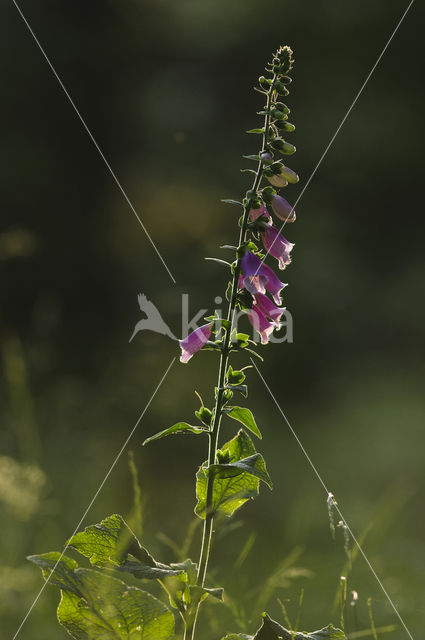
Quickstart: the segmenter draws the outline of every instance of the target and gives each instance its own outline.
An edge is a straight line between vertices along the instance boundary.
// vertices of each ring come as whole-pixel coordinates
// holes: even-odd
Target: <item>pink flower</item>
[[[181,363],[187,363],[193,355],[203,347],[208,341],[210,339],[212,327],[212,323],[209,323],[198,328],[187,336],[185,339],[179,341],[182,352],[180,359]]]
[[[262,204],[259,208],[252,208],[250,211],[249,215],[251,222],[252,222],[256,221],[259,217],[264,216],[269,220],[271,220],[271,217],[266,207]]]
[[[247,313],[249,321],[253,327],[260,335],[262,344],[267,344],[269,339],[269,335],[273,332],[274,328],[274,324],[269,321],[266,316],[259,308],[254,305],[251,310],[247,310]]]
[[[239,287],[243,287],[254,295],[258,293],[264,294],[267,291],[272,294],[274,300],[277,305],[281,304],[280,292],[287,285],[281,282],[273,270],[258,257],[250,251],[247,251],[243,257],[241,263],[242,275],[239,280]]]
[[[278,218],[287,223],[294,222],[296,218],[295,212],[291,206],[286,199],[276,194],[272,196],[271,205],[273,212]]]
[[[281,304],[281,297],[280,293],[283,288],[287,286],[287,283],[282,283],[272,269],[266,264],[262,262],[263,268],[263,273],[268,279],[266,285],[266,289],[272,296],[276,304],[279,305]]]
[[[259,310],[266,316],[274,323],[276,327],[280,328],[280,319],[285,309],[277,307],[266,295],[260,293],[254,296],[255,300],[255,308]]]
[[[268,277],[262,274],[263,266],[264,266],[262,262],[258,257],[250,251],[246,251],[241,261],[242,279],[243,287],[252,294],[259,293],[265,293],[266,289],[265,288]]]
[[[284,269],[291,261],[290,253],[294,245],[284,238],[284,237],[278,230],[278,229],[271,225],[267,225],[267,226],[262,234],[263,243],[268,253],[278,260],[280,269]]]

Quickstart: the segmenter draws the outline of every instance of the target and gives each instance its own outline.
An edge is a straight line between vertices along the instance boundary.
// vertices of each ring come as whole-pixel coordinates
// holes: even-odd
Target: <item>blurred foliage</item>
[[[63,3],[21,0],[23,10],[178,282],[174,286],[11,3],[1,4],[1,128],[0,327],[2,347],[0,463],[0,514],[4,523],[0,544],[0,612],[3,637],[12,637],[42,584],[40,577],[24,556],[60,548],[71,534],[177,349],[168,338],[145,332],[127,344],[139,314],[136,295],[142,291],[157,305],[173,332],[180,335],[181,293],[190,292],[190,310],[213,309],[214,296],[223,294],[226,279],[221,267],[202,258],[218,254],[217,245],[235,242],[237,212],[219,198],[238,198],[248,186],[240,155],[253,152],[253,140],[243,132],[258,125],[259,97],[251,89],[271,51],[284,42],[294,47],[296,64],[290,102],[298,151],[294,165],[302,180],[289,194],[294,202],[408,3],[396,1],[357,2],[273,0],[141,0]],[[421,594],[425,558],[423,496],[425,314],[422,191],[422,78],[417,69],[423,46],[421,24],[424,8],[415,3],[296,209],[298,221],[287,235],[296,245],[285,302],[294,317],[294,343],[266,348],[263,374],[323,476],[414,636],[419,636],[424,610]],[[300,628],[318,628],[340,618],[333,604],[340,576],[348,571],[348,592],[358,591],[356,607],[347,606],[347,625],[361,629],[369,626],[367,598],[372,597],[376,628],[398,622],[361,557],[347,570],[342,530],[331,540],[325,495],[255,372],[249,372],[250,400],[264,438],[262,447],[275,488],[245,508],[233,524],[222,522],[214,544],[212,578],[225,587],[225,605],[213,604],[201,622],[205,640],[212,640],[231,629],[252,632],[267,593],[271,617],[284,622],[278,596],[292,619],[297,617],[301,587],[305,589]],[[142,450],[141,441],[181,418],[191,423],[197,404],[194,388],[207,400],[215,382],[216,354],[202,353],[183,370],[176,364],[130,442],[139,472],[143,518],[143,542],[163,562],[177,561],[179,548],[197,560],[200,531],[192,525],[195,469],[205,457],[204,443],[190,436],[170,438]],[[123,454],[87,517],[87,525],[115,511],[134,516],[134,477]],[[56,592],[46,589],[19,636],[24,640],[39,636],[49,640],[68,637],[55,621]],[[223,430],[223,442],[235,433],[230,423]]]

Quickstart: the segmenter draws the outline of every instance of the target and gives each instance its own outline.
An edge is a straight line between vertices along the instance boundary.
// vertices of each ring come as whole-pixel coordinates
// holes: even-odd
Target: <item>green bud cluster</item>
[[[296,150],[295,146],[283,137],[295,130],[295,126],[287,120],[291,110],[281,101],[281,97],[289,94],[289,86],[292,81],[290,74],[294,64],[292,48],[283,45],[274,54],[271,61],[266,65],[265,74],[259,77],[257,91],[267,96],[267,104],[263,112],[268,119],[267,135],[264,139],[263,148],[258,156],[262,165],[262,174],[274,188],[284,188],[289,184],[298,182],[298,175],[281,161],[282,157],[294,154]],[[271,194],[263,191],[263,201],[267,204]],[[259,133],[264,130],[254,129],[249,133]]]

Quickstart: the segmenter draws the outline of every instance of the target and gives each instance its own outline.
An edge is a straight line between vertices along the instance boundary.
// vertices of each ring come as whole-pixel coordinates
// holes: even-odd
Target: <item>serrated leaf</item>
[[[80,593],[78,582],[75,578],[74,572],[78,567],[78,563],[74,560],[58,552],[49,552],[44,554],[27,556],[27,559],[37,565],[42,571],[43,578],[51,584],[57,586],[61,589],[65,589],[71,591],[77,595],[81,594]]]
[[[239,472],[231,477],[214,479],[212,507],[214,513],[220,511],[229,517],[248,500],[258,495],[259,485],[259,479],[246,471],[238,470]],[[234,463],[249,457],[257,453],[253,442],[244,431],[240,430],[238,434],[218,451],[217,455],[218,459],[225,459],[229,463]],[[203,463],[197,473],[196,491],[198,502],[194,512],[201,518],[205,518],[206,512],[206,506],[208,475],[207,463]]]
[[[178,576],[180,572],[160,563],[156,562],[146,549],[142,546],[120,515],[115,514],[105,519],[100,523],[86,527],[84,531],[78,533],[69,540],[67,544],[89,559],[91,564],[101,567],[111,566],[119,570],[131,573],[138,579],[162,579],[167,576]],[[130,553],[134,560],[128,557]]]
[[[202,427],[193,426],[184,422],[180,422],[148,438],[143,442],[143,447],[150,442],[160,439],[169,435],[181,433],[190,432],[196,434],[206,433],[208,431]]]
[[[346,640],[345,632],[330,625],[320,630],[309,633],[296,633],[289,631],[276,622],[271,619],[267,614],[263,614],[263,622],[262,626],[255,635],[252,640]]]
[[[215,478],[221,478],[234,477],[243,471],[248,473],[258,478],[266,483],[272,489],[272,482],[266,468],[265,462],[263,456],[258,453],[253,455],[233,463],[224,463],[213,465],[209,467],[209,472],[214,474]]]
[[[230,411],[226,411],[226,415],[235,420],[241,423],[257,436],[258,438],[262,438],[261,432],[256,424],[254,417],[252,413],[249,409],[237,406],[233,406]]]
[[[77,563],[58,552],[29,557],[29,559],[42,568],[45,579],[51,574],[49,582],[61,588],[62,595],[58,610],[58,620],[76,640],[157,640],[171,640],[174,636],[174,616],[165,605],[151,595],[135,587],[130,587],[118,579],[91,569],[78,568]]]

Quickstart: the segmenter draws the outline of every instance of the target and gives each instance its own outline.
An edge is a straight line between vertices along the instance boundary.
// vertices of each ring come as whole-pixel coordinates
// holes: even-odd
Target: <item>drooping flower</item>
[[[242,277],[243,287],[248,290],[251,294],[260,293],[265,293],[266,289],[267,276],[262,273],[264,265],[258,256],[248,250],[244,255],[241,262]]]
[[[267,291],[272,294],[274,300],[277,305],[281,304],[280,292],[287,285],[281,282],[273,270],[256,255],[248,250],[243,257],[241,263],[242,274],[239,280],[239,287],[243,287],[254,295],[258,293],[264,294]]]
[[[257,294],[254,296],[255,300],[255,308],[257,308],[274,323],[276,327],[280,327],[280,319],[285,309],[276,306],[266,295],[262,294]]]
[[[254,305],[251,309],[247,310],[247,313],[249,321],[253,327],[260,335],[262,344],[268,344],[269,336],[273,331],[275,327],[273,323],[269,321],[264,313],[259,308]]]
[[[265,204],[261,204],[260,207],[256,208],[251,208],[249,215],[251,222],[255,222],[256,220],[262,216],[266,217],[269,220],[271,220],[271,217],[267,209],[264,205]]]
[[[262,262],[262,271],[263,275],[267,278],[266,286],[266,290],[271,294],[276,304],[279,305],[281,304],[281,297],[280,293],[284,287],[288,286],[286,283],[282,283],[272,269],[266,264]]]
[[[287,223],[294,222],[296,218],[295,211],[287,201],[286,199],[281,196],[274,194],[271,200],[271,205],[273,212],[278,218]]]
[[[267,225],[262,234],[262,238],[265,249],[266,248],[267,252],[278,260],[280,269],[284,269],[291,261],[290,253],[295,244],[290,242],[280,233],[278,229],[271,225]]]
[[[181,363],[187,363],[193,355],[203,347],[207,343],[211,336],[212,327],[212,323],[209,323],[198,328],[191,333],[184,339],[179,341],[182,353],[180,359]]]

